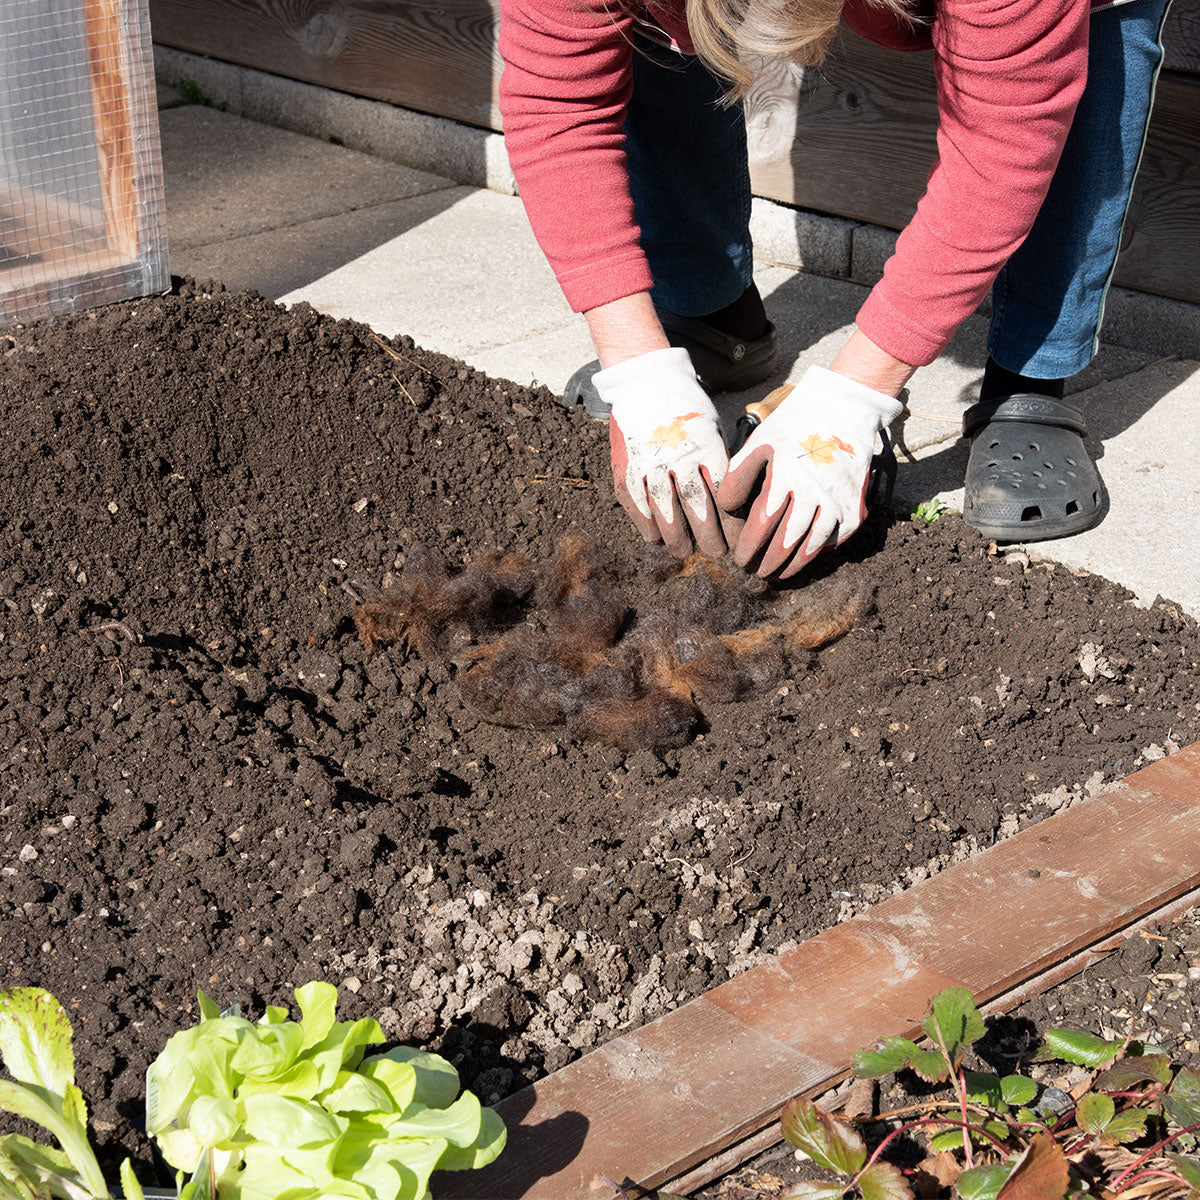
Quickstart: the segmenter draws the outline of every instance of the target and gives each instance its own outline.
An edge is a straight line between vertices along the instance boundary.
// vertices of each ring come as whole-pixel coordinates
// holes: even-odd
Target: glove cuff
[[[890,426],[904,411],[906,405],[900,400],[877,391],[845,376],[820,366],[810,366],[801,378],[796,389],[797,396],[806,396],[812,393],[819,393],[823,399],[849,404],[864,405],[877,415],[881,429]]]
[[[598,372],[593,377],[593,382],[601,399],[610,405],[618,419],[620,409],[629,402],[643,403],[647,392],[682,384],[700,390],[698,379],[687,350],[683,348],[669,347],[637,355]]]

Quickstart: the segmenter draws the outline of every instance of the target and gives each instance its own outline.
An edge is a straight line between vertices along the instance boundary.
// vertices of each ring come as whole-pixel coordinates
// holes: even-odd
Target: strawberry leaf
[[[1128,1144],[1136,1141],[1145,1135],[1148,1112],[1137,1108],[1130,1108],[1119,1114],[1108,1124],[1103,1133],[1103,1141],[1118,1144]]]
[[[1017,1159],[1008,1178],[997,1194],[997,1200],[1066,1200],[1069,1183],[1069,1163],[1062,1151],[1048,1134],[1038,1133]]]
[[[1010,1129],[1006,1122],[995,1119],[991,1119],[984,1122],[983,1129],[993,1137],[1002,1141],[1010,1136]]]
[[[1093,1135],[1101,1135],[1115,1117],[1115,1105],[1110,1097],[1097,1093],[1090,1093],[1080,1100],[1077,1109],[1076,1116],[1079,1126],[1086,1132]]]
[[[1018,1074],[1013,1074],[1004,1077],[1000,1080],[1002,1097],[1006,1105],[1017,1107],[1027,1105],[1036,1097],[1038,1086],[1035,1081],[1028,1077]]]
[[[944,989],[933,997],[930,1003],[930,1013],[923,1024],[926,1033],[933,1042],[943,1048],[951,1060],[956,1059],[964,1046],[984,1036],[986,1028],[969,989],[953,987]]]
[[[930,1083],[944,1082],[949,1076],[949,1070],[941,1054],[936,1051],[919,1050],[916,1054],[910,1057],[908,1065],[920,1078]]]
[[[963,1072],[968,1101],[997,1108],[1003,1103],[1003,1097],[1000,1077],[993,1074],[968,1071]]]
[[[1111,1060],[1121,1051],[1122,1043],[1118,1041],[1108,1041],[1086,1031],[1061,1028],[1047,1030],[1044,1044],[1034,1056],[1034,1061],[1060,1060],[1086,1067],[1099,1067]]]
[[[809,1181],[805,1181],[791,1186],[780,1194],[781,1200],[841,1200],[845,1193],[847,1185]]]
[[[858,1184],[863,1200],[913,1200],[913,1194],[900,1170],[892,1164],[877,1162],[862,1172],[858,1179]]]
[[[1014,1169],[1012,1163],[1001,1164],[987,1164],[975,1167],[963,1172],[958,1178],[955,1185],[958,1196],[963,1200],[995,1200],[1000,1190]]]
[[[864,1078],[876,1077],[906,1068],[913,1070],[925,1081],[933,1083],[946,1081],[949,1074],[945,1061],[938,1051],[922,1049],[910,1040],[899,1037],[891,1037],[877,1044],[874,1049],[855,1052],[854,1063],[855,1073]]]
[[[784,1111],[781,1122],[783,1137],[790,1144],[801,1150],[818,1165],[848,1177],[858,1172],[866,1161],[867,1153],[865,1143],[860,1135],[848,1125],[830,1116],[806,1098],[800,1097],[789,1102]]]
[[[1175,1154],[1166,1155],[1174,1164],[1180,1176],[1192,1187],[1200,1188],[1200,1160],[1195,1159]]]
[[[879,1077],[902,1069],[908,1065],[910,1056],[921,1052],[914,1042],[901,1037],[890,1037],[878,1043],[871,1049],[857,1051],[854,1056],[854,1070],[858,1076],[866,1078]]]
[[[1200,1070],[1186,1066],[1179,1071],[1164,1098],[1164,1104],[1169,1114],[1179,1125],[1186,1127],[1200,1122]]]
[[[930,1140],[929,1144],[932,1150],[936,1152],[962,1150],[962,1128],[953,1128],[935,1134]]]
[[[1117,1061],[1097,1078],[1093,1086],[1096,1090],[1109,1091],[1130,1091],[1142,1083],[1155,1082],[1165,1085],[1171,1080],[1170,1060],[1165,1054],[1152,1053],[1140,1056],[1125,1056]]]

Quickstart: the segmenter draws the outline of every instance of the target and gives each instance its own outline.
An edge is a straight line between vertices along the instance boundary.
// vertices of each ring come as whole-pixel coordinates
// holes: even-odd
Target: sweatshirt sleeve
[[[631,19],[614,3],[607,10],[601,0],[501,0],[500,53],[505,64],[500,85],[500,104],[509,159],[533,230],[571,307],[578,312],[650,288],[651,274],[641,246],[630,192],[622,129],[632,85]]]
[[[894,254],[857,317],[858,327],[876,344],[904,362],[924,366],[939,355],[963,320],[977,307],[1007,259],[1028,235],[1049,186],[1086,79],[1090,0],[942,0],[933,32],[939,111],[938,156],[915,216],[899,237]]]

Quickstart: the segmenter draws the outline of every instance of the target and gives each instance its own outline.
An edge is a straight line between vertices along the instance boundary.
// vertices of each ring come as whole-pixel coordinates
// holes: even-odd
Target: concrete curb
[[[1106,343],[1140,350],[1166,358],[1200,359],[1200,305],[1115,287],[1110,290],[1105,307],[1102,341]],[[895,231],[872,225],[857,225],[852,230],[849,278],[870,287],[881,278],[886,260],[892,256],[898,235]],[[990,296],[977,311],[990,316]]]
[[[206,98],[240,116],[321,139],[473,186],[516,196],[517,186],[499,133],[167,47],[155,45],[155,66],[159,83],[172,86],[183,80],[193,80]],[[898,234],[884,228],[797,209],[756,196],[752,205],[751,228],[757,259],[871,286],[879,279]],[[1106,342],[1168,357],[1200,359],[1200,306],[1114,287],[1109,295],[1103,333]]]

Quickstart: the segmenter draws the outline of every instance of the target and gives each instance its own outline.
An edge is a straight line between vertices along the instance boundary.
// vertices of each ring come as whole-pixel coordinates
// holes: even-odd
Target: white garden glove
[[[731,463],[718,492],[718,503],[725,512],[737,511],[750,500],[762,480],[734,549],[734,561],[743,568],[761,553],[757,574],[786,578],[799,572],[821,549],[841,543],[859,527],[866,514],[865,494],[877,435],[903,412],[902,402],[827,369],[810,366],[789,396],[763,421]]]
[[[672,555],[686,557],[695,545],[703,553],[717,558],[729,548],[715,497],[729,462],[714,405],[699,384],[686,349],[668,348],[645,353],[598,372],[593,378],[598,395],[611,406],[610,427],[611,458],[616,496],[647,542],[663,541]]]

